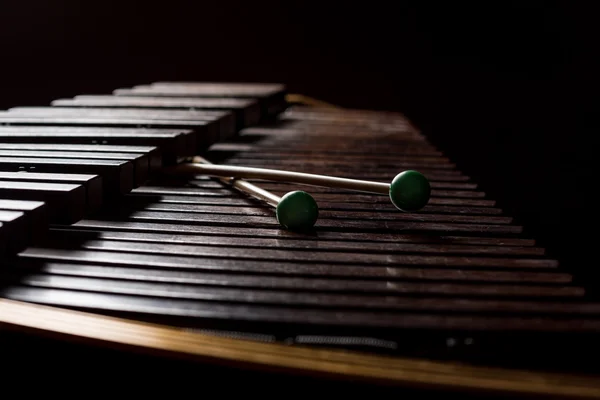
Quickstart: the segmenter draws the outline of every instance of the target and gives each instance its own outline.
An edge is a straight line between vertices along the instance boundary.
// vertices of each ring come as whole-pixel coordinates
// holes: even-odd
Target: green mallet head
[[[417,211],[423,208],[428,202],[430,197],[431,191],[430,183],[426,177],[418,171],[411,170],[407,170],[398,174],[393,180],[390,185],[389,195],[392,202],[398,209],[407,212]]]
[[[307,230],[312,228],[318,219],[318,207],[316,202],[311,195],[303,191],[293,191],[284,195],[281,199],[276,208],[276,216],[279,223],[286,228],[293,230]]]

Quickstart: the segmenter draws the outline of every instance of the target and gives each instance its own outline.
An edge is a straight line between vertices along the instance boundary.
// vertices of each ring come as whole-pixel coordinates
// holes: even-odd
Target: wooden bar
[[[362,312],[358,311],[320,310],[305,308],[299,309],[295,308],[255,306],[232,304],[216,304],[208,302],[196,302],[188,300],[172,300],[168,302],[134,296],[49,289],[16,286],[6,289],[0,289],[0,294],[8,299],[61,306],[91,311],[125,311],[127,316],[132,313],[161,316],[174,316],[189,319],[211,319],[246,322],[262,320],[278,324],[305,324],[309,325],[375,328],[386,326],[390,329],[419,330],[426,329],[443,331],[452,330],[470,330],[475,332],[483,330],[500,332],[508,330],[519,332],[595,332],[600,326],[600,321],[593,319],[585,319],[574,316],[567,318],[507,316],[483,317],[474,318],[469,315],[452,315],[444,316],[421,313]]]
[[[125,194],[132,190],[134,182],[134,167],[129,161],[111,160],[83,159],[19,157],[0,157],[0,170],[10,172],[24,171],[29,172],[68,173],[77,173],[101,175],[103,179],[103,188],[113,194]]]
[[[13,253],[23,250],[29,242],[31,235],[30,230],[31,226],[26,216],[26,213],[22,211],[8,210],[4,210],[0,209],[0,222],[5,233],[6,247],[6,251]]]
[[[411,221],[434,222],[470,223],[481,224],[498,224],[502,225],[511,224],[514,220],[510,217],[499,216],[465,215],[460,215],[413,213],[403,213],[398,211],[394,213],[387,212],[381,213],[374,211],[357,211],[349,210],[339,211],[319,210],[319,220],[330,219],[350,219],[366,221],[372,221],[376,220],[387,221]],[[253,215],[271,217],[273,216],[273,211],[269,209],[259,209],[255,208],[249,209],[215,205],[215,206],[196,204],[176,204],[157,202],[145,202],[142,200],[133,205],[132,210],[157,211],[174,211],[207,214],[236,215]]]
[[[86,237],[101,240],[117,240],[154,243],[171,244],[205,245],[232,248],[248,248],[290,250],[311,250],[315,240],[299,238],[287,240],[250,237],[246,238],[242,241],[238,238],[225,235],[175,234],[153,233],[147,232],[141,233],[117,231],[84,231],[64,228],[64,230],[56,229],[51,230],[59,236],[65,235],[80,239]],[[369,253],[425,253],[520,256],[542,256],[545,252],[543,248],[528,246],[499,246],[491,244],[474,245],[469,243],[463,244],[458,239],[455,245],[452,238],[442,240],[438,243],[427,243],[422,238],[420,243],[418,238],[406,238],[405,243],[373,242],[356,240],[350,241],[322,240],[322,245],[319,251],[343,251]]]
[[[171,160],[178,156],[195,156],[196,142],[196,135],[190,130],[179,130],[132,128],[81,127],[55,126],[0,126],[0,143],[23,144],[27,143],[38,144],[59,144],[112,145],[153,146],[159,147],[165,156]]]
[[[83,117],[61,116],[54,117],[50,116],[14,116],[4,112],[0,112],[0,125],[12,126],[41,127],[90,127],[131,128],[164,129],[172,130],[176,129],[189,130],[191,129],[194,133],[194,140],[197,147],[191,150],[194,152],[201,150],[213,143],[210,139],[218,136],[217,125],[212,122],[202,121],[166,120],[150,120],[141,118],[117,119],[108,119],[100,117]]]
[[[285,99],[285,86],[278,84],[254,84],[240,83],[236,84],[224,83],[174,82],[160,82],[149,85],[138,85],[132,88],[123,88],[114,90],[112,93],[118,96],[135,96],[201,98],[221,97],[244,98],[259,99],[263,113],[267,116],[275,116],[284,110],[287,106]]]
[[[251,99],[231,98],[202,98],[156,97],[95,95],[79,95],[71,99],[62,99],[54,100],[51,104],[56,107],[85,107],[138,108],[163,109],[214,110],[222,110],[233,111],[236,115],[238,130],[255,125],[261,121],[260,107],[257,101]]]
[[[147,222],[116,220],[85,219],[73,224],[73,227],[85,229],[100,230],[138,232],[149,232],[179,234],[228,235],[234,238],[275,238],[280,241],[297,239],[319,241],[365,241],[385,243],[393,242],[412,243],[432,243],[465,244],[499,246],[534,246],[536,242],[532,239],[509,236],[489,237],[478,235],[461,236],[448,234],[432,235],[425,235],[418,233],[361,232],[343,231],[319,231],[317,235],[305,235],[290,231],[249,226],[238,226],[234,230],[228,226],[190,225],[186,224],[155,222]]]
[[[198,139],[203,145],[210,144],[233,137],[236,131],[235,117],[231,112],[212,110],[156,110],[132,108],[100,108],[62,107],[15,107],[8,110],[7,115],[23,117],[61,117],[105,119],[109,122],[121,120],[134,120],[138,119],[152,121],[172,121],[176,123],[180,121],[191,121],[206,122],[195,129],[202,129],[207,126],[205,134],[209,137],[199,136]],[[213,123],[217,129],[210,128]]]
[[[59,151],[51,150],[6,150],[0,149],[0,158],[5,157],[43,158],[54,158],[84,160],[113,160],[126,161],[131,163],[133,167],[134,179],[134,186],[137,187],[145,183],[149,175],[149,157],[145,154],[118,153],[100,152]]]
[[[30,244],[39,242],[44,237],[48,227],[48,223],[47,206],[42,202],[36,201],[14,200],[0,199],[0,210],[22,212],[25,218],[27,226],[27,236],[23,242],[16,249],[21,250]]]
[[[362,292],[374,289],[389,291],[383,283],[373,281],[373,279],[412,282],[464,283],[479,283],[527,285],[534,284],[553,284],[558,287],[572,283],[572,275],[555,271],[544,272],[534,271],[492,270],[428,268],[414,268],[367,266],[347,266],[331,265],[317,269],[309,265],[289,264],[284,268],[278,268],[276,263],[266,263],[264,268],[254,271],[263,275],[255,276],[251,264],[245,269],[240,267],[231,270],[224,268],[218,271],[196,271],[189,269],[168,269],[151,265],[146,266],[136,265],[126,266],[78,263],[39,259],[28,259],[22,257],[14,261],[14,268],[48,274],[89,277],[126,279],[162,282],[209,284],[217,279],[224,283],[233,279],[227,272],[246,273],[243,282],[251,282],[253,287],[264,287],[277,286],[278,282],[287,282],[288,289],[294,277],[304,277],[306,287],[316,289],[323,286],[316,284],[338,278],[338,282],[346,282],[350,279],[362,281],[350,285],[350,289],[362,288]]]
[[[0,180],[0,195],[3,199],[41,201],[47,204],[48,208],[48,218],[50,222],[73,223],[83,218],[86,210],[86,191],[83,185],[34,182],[12,181],[4,181]]]
[[[111,284],[107,290],[105,279],[74,276],[53,276],[38,274],[32,274],[18,280],[20,284],[32,287],[81,291],[86,292],[102,292],[114,294],[142,296],[180,300],[196,300],[213,302],[217,305],[222,302],[230,302],[260,305],[310,307],[318,309],[358,310],[367,309],[375,312],[385,310],[395,311],[438,312],[446,314],[471,313],[478,313],[522,315],[527,314],[556,316],[561,315],[581,315],[600,316],[600,303],[561,302],[555,301],[534,301],[436,297],[424,299],[398,295],[390,296],[373,296],[357,294],[323,293],[303,292],[301,286],[293,291],[279,289],[266,291],[257,289],[239,288],[227,288],[214,286],[213,280],[209,279],[211,286],[202,286],[199,278],[193,285],[187,284],[123,280],[111,278]]]
[[[86,193],[86,210],[88,214],[93,214],[98,211],[104,199],[110,197],[110,192],[104,192],[102,178],[97,175],[75,174],[50,173],[20,172],[10,172],[0,171],[0,181],[15,181],[20,182],[43,183],[73,184],[84,186]]]
[[[203,265],[210,268],[218,268],[218,264],[210,258],[237,259],[240,264],[249,263],[252,259],[258,266],[263,261],[283,262],[282,258],[287,262],[307,262],[315,265],[344,264],[387,265],[391,267],[398,266],[421,266],[489,269],[520,269],[525,270],[534,269],[556,269],[559,263],[554,259],[450,255],[362,254],[346,252],[322,252],[314,253],[292,250],[282,252],[275,249],[260,250],[241,248],[224,248],[196,245],[192,246],[138,242],[87,240],[75,243],[79,246],[71,251],[69,247],[54,242],[46,248],[29,248],[22,255],[30,256],[56,257],[63,260],[70,259],[75,261],[87,256],[89,261],[98,256],[98,261],[124,263],[128,260],[139,262],[143,259],[149,262],[166,262],[170,265],[186,265],[190,268],[199,268]]]
[[[32,151],[37,150],[47,152],[45,151],[72,153],[82,153],[94,155],[98,153],[115,154],[136,154],[148,157],[149,161],[149,166],[151,170],[155,171],[162,167],[162,155],[161,151],[158,147],[152,146],[103,145],[99,144],[94,145],[74,144],[40,143],[0,143],[0,150],[23,150]]]

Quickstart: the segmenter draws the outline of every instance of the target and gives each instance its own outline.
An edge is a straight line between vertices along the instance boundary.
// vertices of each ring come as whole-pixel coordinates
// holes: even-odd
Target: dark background
[[[161,80],[274,81],[286,83],[290,90],[346,106],[403,111],[493,197],[524,224],[571,268],[577,268],[588,284],[595,273],[590,257],[594,245],[591,194],[594,187],[592,157],[599,64],[595,2],[489,1],[463,2],[334,2],[288,1],[273,2],[195,1],[5,1],[0,2],[0,37],[2,41],[0,69],[0,107],[46,104],[52,99],[86,93],[108,93],[115,88]]]

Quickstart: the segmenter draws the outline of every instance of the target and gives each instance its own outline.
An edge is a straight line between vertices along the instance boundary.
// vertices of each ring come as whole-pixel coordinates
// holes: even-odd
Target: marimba
[[[265,367],[381,382],[520,394],[550,394],[567,397],[600,397],[600,381],[577,374],[597,372],[584,368],[582,358],[593,356],[600,330],[600,304],[587,297],[584,288],[573,283],[573,277],[488,196],[400,113],[301,105],[291,99],[281,84],[159,82],[116,90],[108,95],[84,95],[56,100],[46,107],[18,107],[0,112],[0,248],[2,252],[0,298],[0,326],[137,349],[243,363],[248,367]],[[386,196],[260,180],[249,182],[280,196],[292,190],[307,190],[319,204],[319,219],[311,232],[290,231],[279,226],[271,207],[214,178],[199,174],[177,175],[165,173],[172,168],[198,155],[221,164],[283,169],[388,183],[400,170],[419,169],[431,182],[431,199],[419,212],[400,212]]]

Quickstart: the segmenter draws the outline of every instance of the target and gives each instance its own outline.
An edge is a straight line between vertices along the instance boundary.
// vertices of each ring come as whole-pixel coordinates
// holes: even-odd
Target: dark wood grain
[[[6,112],[0,112],[0,125],[21,126],[42,126],[71,127],[104,127],[119,128],[180,129],[190,129],[194,131],[197,147],[193,149],[194,152],[202,150],[214,142],[219,137],[218,126],[215,122],[206,121],[190,120],[146,119],[139,117],[112,119],[101,117],[57,116],[16,116]]]
[[[148,196],[165,200],[182,203],[188,202],[200,204],[219,204],[223,206],[243,204],[248,204],[250,198],[232,192],[228,195],[223,191],[219,196],[212,192],[198,190],[191,187],[163,186],[148,186],[137,187],[132,191],[135,195]],[[332,202],[338,204],[343,202],[350,207],[376,207],[377,209],[391,205],[388,197],[380,195],[366,195],[358,193],[352,195],[326,194],[315,194],[313,197],[317,200],[319,204]],[[495,206],[495,201],[491,199],[447,198],[434,198],[429,199],[428,205],[436,205],[466,207],[482,207],[486,208]]]
[[[98,144],[94,145],[74,144],[40,143],[0,143],[0,150],[19,150],[51,152],[65,152],[65,154],[76,153],[83,153],[87,156],[90,152],[93,156],[99,153],[106,154],[129,154],[130,156],[137,155],[143,156],[148,158],[148,163],[151,170],[155,171],[162,167],[162,154],[159,148],[152,146],[135,146],[115,145],[111,146]]]
[[[200,202],[202,197],[211,197],[224,198],[233,197],[238,198],[241,194],[225,186],[221,188],[199,188],[191,185],[181,186],[153,186],[153,181],[147,186],[143,186],[132,191],[136,194],[161,195],[196,196]],[[464,198],[456,197],[452,197],[462,195],[462,191],[450,191],[438,190],[432,192],[432,197],[427,204],[442,205],[473,206],[495,206],[495,201],[481,198],[484,194],[480,192],[474,192],[469,191]],[[317,202],[325,201],[332,202],[373,203],[377,203],[390,204],[389,196],[378,194],[373,195],[359,192],[354,193],[350,192],[346,194],[315,193],[314,197]],[[302,185],[293,190],[300,190],[301,187],[306,191],[310,192],[309,185]],[[222,200],[225,203],[229,200]],[[281,195],[286,194],[283,191]]]
[[[283,250],[291,250],[296,249],[312,251],[344,251],[368,253],[429,253],[487,255],[540,256],[545,254],[544,248],[529,246],[508,246],[459,244],[452,244],[452,237],[435,243],[435,238],[429,243],[419,243],[417,237],[413,241],[407,240],[403,243],[357,241],[349,241],[321,240],[320,248],[315,248],[313,239],[293,239],[285,240],[250,237],[243,240],[235,237],[224,235],[205,235],[150,233],[141,233],[114,231],[95,231],[92,235],[88,233],[87,238],[148,242],[159,243],[207,245],[240,248],[275,248]],[[53,232],[57,235],[63,234],[72,236],[74,241],[86,237],[83,231],[69,228],[62,230],[54,229]]]
[[[199,319],[222,319],[230,321],[266,321],[276,323],[306,324],[311,325],[379,328],[384,327],[398,329],[416,329],[490,331],[510,331],[595,332],[600,326],[600,320],[579,318],[575,315],[568,318],[501,316],[474,318],[470,315],[462,316],[444,316],[432,314],[346,311],[330,311],[305,308],[301,309],[293,308],[222,304],[176,300],[166,302],[156,299],[149,299],[141,297],[60,290],[53,290],[25,287],[14,287],[2,290],[2,297],[36,303],[49,303],[54,305],[96,311],[125,311],[129,313],[150,314],[161,316],[168,315]]]
[[[236,131],[235,116],[231,113],[226,111],[208,110],[174,110],[164,109],[153,110],[134,108],[105,108],[57,107],[15,107],[8,110],[8,115],[27,117],[31,116],[87,118],[103,118],[109,121],[140,119],[152,121],[156,120],[161,121],[203,121],[216,124],[217,129],[207,128],[211,135],[216,134],[217,135],[204,140],[205,143],[212,143],[233,137]]]
[[[225,302],[310,307],[328,309],[368,309],[373,311],[388,310],[423,312],[466,313],[486,313],[518,315],[523,314],[569,315],[585,315],[600,316],[600,303],[584,303],[517,301],[489,299],[470,299],[435,297],[425,299],[386,294],[378,296],[313,292],[313,285],[308,293],[298,286],[292,291],[278,289],[274,290],[264,290],[241,288],[230,288],[214,286],[203,286],[200,280],[192,284],[137,281],[112,279],[108,288],[104,279],[72,276],[54,276],[34,274],[21,279],[19,283],[25,286],[142,296],[171,299],[211,301],[216,303]]]
[[[308,280],[307,287],[318,288],[323,285],[308,285],[308,284],[341,277],[340,282],[349,280],[360,280],[367,286],[364,290],[370,290],[368,284],[383,288],[383,283],[373,283],[373,279],[388,281],[421,282],[516,284],[516,285],[547,284],[566,285],[572,283],[572,275],[557,270],[544,272],[527,270],[520,271],[510,270],[450,269],[429,267],[425,268],[411,267],[407,268],[399,267],[323,265],[317,268],[309,265],[287,263],[283,268],[280,264],[270,262],[264,263],[264,267],[255,270],[252,263],[244,269],[244,264],[234,264],[232,269],[227,263],[221,271],[167,268],[151,265],[139,265],[126,266],[94,264],[85,264],[74,262],[64,262],[20,257],[12,261],[14,267],[22,270],[50,274],[137,280],[184,283],[211,283],[210,278],[221,277],[230,281],[235,278],[227,274],[231,272],[245,273],[247,278],[255,281],[257,285],[269,285],[269,280],[291,282],[281,277],[297,278],[301,277],[314,279]],[[270,274],[269,278],[263,282],[264,274]]]
[[[278,229],[263,228],[254,226],[237,226],[235,230],[227,226],[193,225],[175,223],[153,222],[145,222],[117,220],[84,219],[72,225],[78,228],[111,230],[120,230],[138,232],[149,232],[183,234],[228,235],[232,237],[247,238],[275,238],[279,240],[292,240],[296,239],[320,241],[334,240],[339,241],[356,241],[418,243],[472,244],[477,245],[504,246],[534,246],[535,240],[526,238],[509,236],[489,237],[477,235],[457,236],[446,233],[424,235],[417,233],[364,232],[340,231],[330,231],[320,230],[311,234],[307,234]]]
[[[346,230],[364,232],[372,231],[407,232],[428,232],[432,233],[449,232],[456,232],[490,234],[516,234],[522,232],[522,227],[517,225],[479,224],[467,224],[448,222],[416,222],[399,220],[387,221],[364,221],[333,219],[324,219],[318,221],[314,227],[319,231],[338,230]],[[252,227],[269,227],[279,229],[279,225],[275,217],[228,215],[199,214],[183,212],[149,211],[138,211],[130,213],[117,215],[113,218],[126,219],[132,221],[162,222],[230,226],[235,227],[245,226]]]
[[[257,100],[236,98],[181,98],[128,96],[92,95],[79,95],[72,99],[60,99],[52,101],[52,106],[59,107],[100,107],[123,108],[129,107],[140,108],[165,109],[216,110],[232,110],[236,115],[238,130],[257,124],[261,120],[260,107]]]
[[[56,126],[0,126],[0,143],[15,143],[22,144],[26,143],[41,144],[73,144],[96,145],[118,145],[151,146],[159,147],[164,154],[169,157],[178,156],[191,156],[195,154],[196,144],[196,135],[191,130],[179,130],[132,128],[81,127]]]
[[[12,171],[44,172],[51,173],[74,173],[100,175],[103,179],[103,188],[113,194],[122,194],[130,192],[134,185],[134,169],[132,163],[127,161],[95,159],[77,159],[59,158],[27,157],[0,157],[0,170],[11,172]]]
[[[275,182],[264,180],[245,180],[258,185],[263,189],[280,193],[285,193],[303,188],[311,192],[311,194],[317,193],[338,194],[351,194],[355,192],[341,189],[309,185],[303,185],[286,182]],[[475,185],[465,183],[431,182],[432,192],[432,196],[438,196],[450,193],[466,197],[485,197],[485,193],[473,190],[471,196],[465,193],[474,188]],[[220,189],[228,186],[220,182],[194,179],[180,182],[181,184],[189,187],[210,188]],[[153,181],[157,183],[168,183],[155,180]],[[176,184],[178,181],[171,181],[171,185]],[[390,182],[381,182],[385,184]],[[451,197],[447,195],[443,197]]]
[[[101,259],[90,259],[95,255],[103,257],[103,253],[95,252],[87,252],[89,259],[85,259],[82,254],[77,258],[65,260],[58,258],[61,254],[56,250],[35,248],[24,253],[13,265],[21,271],[46,271],[65,276],[105,278],[105,285],[110,285],[110,280],[116,279],[152,283],[160,283],[185,284],[227,288],[247,288],[289,291],[303,291],[309,296],[321,293],[359,294],[377,296],[399,295],[430,296],[442,296],[448,298],[475,298],[504,299],[519,298],[523,300],[561,298],[570,299],[582,297],[585,291],[581,288],[555,281],[538,283],[520,282],[512,285],[492,280],[482,282],[456,279],[456,275],[448,280],[439,282],[425,279],[413,280],[403,278],[402,274],[384,279],[367,279],[349,274],[333,274],[321,277],[295,277],[302,269],[291,264],[278,267],[287,276],[272,276],[274,265],[269,269],[270,263],[258,270],[259,276],[248,269],[238,269],[236,275],[228,274],[226,269],[212,270],[203,264],[197,267],[184,268],[182,263],[172,262],[169,267],[165,267],[158,258],[146,264],[141,261],[136,263],[131,257],[127,257],[120,263],[108,253]],[[105,265],[107,259],[114,260]],[[73,270],[66,267],[72,264]],[[246,265],[239,263],[240,268]],[[72,261],[67,265],[64,261]],[[23,279],[17,275],[15,279]],[[28,277],[31,273],[22,276]]]
[[[5,157],[44,158],[74,159],[83,161],[92,160],[113,160],[126,161],[131,163],[133,167],[133,183],[135,187],[140,186],[148,179],[149,173],[149,157],[145,154],[120,153],[100,152],[67,151],[47,150],[42,150],[0,149],[0,158]]]
[[[0,199],[0,210],[5,211],[13,211],[22,212],[27,225],[27,234],[22,243],[18,243],[17,251],[23,250],[26,246],[41,241],[45,236],[48,226],[48,220],[47,207],[44,202],[36,201],[14,200]]]
[[[37,182],[9,181],[4,181],[0,180],[0,196],[4,199],[41,201],[46,203],[48,207],[48,217],[51,222],[73,223],[83,218],[86,210],[86,191],[84,186],[75,184],[68,184]]]
[[[132,195],[127,197],[127,201],[144,203],[145,202],[156,202],[178,204],[212,205],[234,209],[242,205],[247,209],[256,208],[261,208],[266,209],[270,207],[251,198],[241,197],[233,198],[229,199],[225,202],[218,198],[201,196],[193,197],[182,195],[171,195],[149,194],[150,190],[143,187]],[[386,202],[368,202],[330,201],[319,201],[318,205],[320,210],[336,210],[343,211],[347,210],[366,211],[376,211],[380,213],[397,213],[400,211],[390,203]],[[500,215],[503,213],[501,209],[492,207],[460,206],[444,205],[442,202],[441,205],[428,204],[418,213],[435,213],[454,214],[477,215]],[[437,203],[441,200],[447,200],[441,198],[433,200]],[[232,210],[233,214],[238,211]]]
[[[512,218],[501,216],[482,216],[416,213],[403,213],[399,211],[395,213],[379,213],[375,211],[351,211],[353,210],[335,211],[321,210],[319,213],[319,220],[328,219],[349,219],[371,221],[371,220],[394,221],[449,222],[483,224],[512,224]],[[274,211],[267,209],[213,206],[194,204],[174,204],[158,202],[145,204],[141,209],[151,211],[172,211],[211,214],[236,215],[258,215],[272,217]]]
[[[187,206],[202,206],[215,207],[215,212],[238,214],[244,213],[265,215],[264,213],[272,214],[271,207],[251,198],[232,199],[225,202],[216,197],[196,197],[169,195],[147,195],[138,192],[128,196],[124,200],[124,204],[158,203],[166,208],[173,209],[178,205],[182,205],[181,210],[185,211]],[[322,215],[332,214],[342,217],[347,214],[362,212],[366,215],[377,216],[384,218],[392,218],[401,212],[392,203],[360,203],[319,201],[318,205]],[[419,215],[430,214],[468,215],[473,217],[482,215],[497,216],[503,213],[499,208],[450,206],[440,205],[428,205],[418,212]],[[509,217],[505,217],[505,221],[509,221]]]
[[[6,251],[13,253],[22,250],[29,242],[31,225],[27,219],[25,211],[7,210],[0,209],[0,222],[5,233],[6,247]]]
[[[385,172],[397,170],[397,173],[402,172],[397,168],[413,169],[436,170],[454,170],[456,167],[452,164],[444,162],[421,160],[397,160],[385,163],[385,161],[375,162],[363,161],[358,164],[358,160],[341,160],[337,159],[333,160],[325,161],[298,159],[293,158],[285,160],[269,159],[267,160],[254,158],[240,159],[234,157],[229,159],[228,163],[232,165],[238,165],[259,166],[273,168],[273,166],[280,166],[285,165],[287,169],[296,168],[309,168],[312,170],[319,168],[323,169],[331,167],[344,168],[353,168],[360,169],[367,172],[375,169],[381,172]]]
[[[468,190],[477,188],[477,184],[469,182],[460,182],[434,181],[429,183],[433,189],[449,189]],[[200,187],[222,187],[225,185],[216,179],[201,175],[195,175],[192,180],[188,179],[181,182],[187,185],[192,185]],[[253,179],[245,179],[246,181],[258,184],[265,189],[270,190],[288,190],[295,184],[291,183]],[[327,193],[349,193],[340,189],[314,186],[310,191],[314,193],[322,192]],[[165,179],[166,181],[177,182],[171,175],[170,179]]]
[[[244,263],[251,260],[289,262],[302,262],[318,264],[344,264],[387,265],[392,267],[409,266],[428,266],[485,269],[553,269],[558,267],[558,261],[550,259],[540,259],[505,257],[464,256],[460,255],[417,255],[395,254],[386,255],[343,252],[311,252],[290,250],[265,249],[261,250],[238,248],[225,248],[195,245],[191,246],[171,244],[161,244],[138,242],[88,240],[77,244],[72,251],[67,245],[64,249],[54,244],[44,249],[30,248],[21,254],[27,256],[44,254],[49,258],[51,254],[58,259],[69,259],[78,260],[78,257],[87,257],[90,261],[97,257],[115,262],[125,263],[127,258],[139,263],[141,259],[163,262],[174,263],[180,262],[192,268],[200,268],[201,263],[217,269],[228,261],[218,262],[210,258],[216,258]]]
[[[84,186],[86,193],[86,209],[89,214],[93,214],[100,209],[104,199],[110,196],[110,192],[103,191],[103,182],[101,177],[97,175],[57,173],[45,173],[27,172],[23,171],[19,172],[10,172],[0,171],[0,181],[14,181],[38,183],[48,183],[71,184],[80,185]]]
[[[383,144],[373,144],[369,145],[364,143],[354,144],[351,136],[345,141],[337,143],[335,147],[317,142],[309,142],[295,141],[291,147],[285,140],[276,139],[278,137],[269,135],[269,131],[259,127],[241,130],[239,136],[243,141],[215,143],[210,149],[212,153],[225,152],[241,153],[246,152],[255,152],[257,156],[266,158],[283,154],[294,155],[321,155],[325,153],[332,157],[340,157],[356,156],[376,159],[380,157],[385,160],[393,159],[398,155],[398,151]],[[403,147],[400,155],[425,156],[443,157],[443,153],[431,145],[414,143]]]

